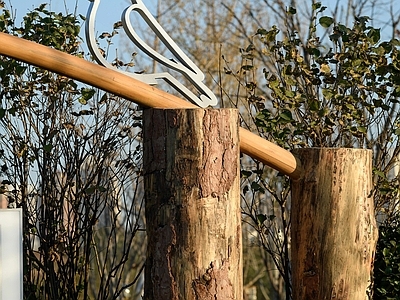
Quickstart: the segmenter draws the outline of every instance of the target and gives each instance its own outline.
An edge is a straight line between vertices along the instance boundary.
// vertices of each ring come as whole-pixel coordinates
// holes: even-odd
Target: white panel
[[[22,294],[23,279],[22,256],[22,209],[0,209],[0,300],[19,300],[23,299]]]

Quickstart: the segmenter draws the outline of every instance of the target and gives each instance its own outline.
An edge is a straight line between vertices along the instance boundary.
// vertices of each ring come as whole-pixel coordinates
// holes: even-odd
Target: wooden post
[[[300,180],[292,182],[292,225],[291,229],[292,241],[292,288],[294,300],[307,300],[311,299],[320,300],[330,299],[339,300],[363,300],[368,299],[367,294],[370,288],[374,254],[377,238],[377,231],[374,210],[374,204],[371,196],[372,184],[372,154],[370,150],[356,149],[332,149],[312,148],[310,149],[296,149],[294,152],[303,164],[304,170],[304,175]]]
[[[149,109],[144,111],[144,175],[146,199],[146,228],[148,235],[148,246],[145,273],[145,285],[144,300],[187,300],[242,299],[242,252],[239,177],[239,157],[238,118],[237,111],[233,109],[206,110],[202,109]]]

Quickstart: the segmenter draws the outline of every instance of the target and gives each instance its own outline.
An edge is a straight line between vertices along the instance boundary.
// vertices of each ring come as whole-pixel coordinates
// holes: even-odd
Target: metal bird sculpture
[[[197,89],[199,95],[196,95],[168,72],[147,74],[138,74],[122,71],[113,66],[104,58],[97,45],[95,35],[95,17],[101,0],[88,0],[91,2],[88,10],[85,31],[89,49],[91,53],[97,62],[105,67],[115,69],[128,75],[136,79],[151,85],[156,85],[158,80],[163,80],[165,81],[188,100],[197,105],[204,108],[217,105],[218,101],[214,94],[203,82],[205,77],[201,70],[194,64],[165,31],[149,11],[141,0],[132,0],[132,4],[123,11],[121,20],[123,25],[124,30],[131,41],[146,54],[150,57],[163,65],[180,73]],[[138,13],[172,54],[174,55],[174,59],[168,59],[157,52],[139,37],[132,24],[129,17],[133,11]]]

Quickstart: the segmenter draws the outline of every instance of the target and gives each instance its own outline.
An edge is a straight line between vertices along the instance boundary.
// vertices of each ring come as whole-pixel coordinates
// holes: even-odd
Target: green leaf
[[[333,23],[334,21],[332,17],[324,16],[319,19],[319,23],[322,24],[320,25],[326,28],[330,27]]]
[[[5,115],[6,110],[2,108],[0,108],[0,119],[2,119]]]
[[[94,89],[90,88],[83,88],[81,89],[81,93],[82,97],[79,100],[80,103],[85,104],[86,104],[88,100],[89,100],[95,95],[96,91]]]
[[[383,48],[385,51],[385,53],[390,53],[392,51],[393,47],[393,43],[389,42],[383,42],[381,43],[379,48]]]
[[[255,67],[252,65],[244,65],[240,68],[245,71],[249,71],[253,69]]]
[[[78,99],[79,103],[81,103],[82,105],[86,105],[87,104],[87,100],[83,97],[81,97]]]
[[[275,80],[271,80],[270,78],[269,83],[269,84],[271,88],[275,88],[279,86],[280,84],[279,80],[274,76],[274,77],[272,75],[271,78],[273,77],[274,79]]]
[[[265,35],[269,32],[267,30],[263,28],[259,28],[256,33],[258,35]]]
[[[322,93],[326,100],[330,100],[333,96],[334,94],[332,90],[328,89],[322,89]]]
[[[378,42],[380,39],[380,29],[371,28],[367,35],[370,38],[374,44]]]
[[[259,214],[256,216],[257,218],[258,225],[262,225],[263,224],[266,219],[267,221],[267,216],[264,214]]]
[[[319,109],[319,101],[315,99],[313,101],[312,99],[309,103],[309,107],[310,111],[318,111]]]
[[[321,55],[321,51],[317,48],[311,48],[307,51],[311,52],[309,53],[315,56],[318,57]]]
[[[241,170],[241,176],[242,178],[246,178],[252,175],[252,172],[251,171]]]
[[[394,46],[400,46],[400,41],[397,39],[393,39],[389,42]]]
[[[106,188],[102,186],[98,186],[98,191],[104,193],[102,192],[106,192],[108,190]]]
[[[255,50],[255,48],[254,44],[249,44],[249,45],[246,49],[245,51],[247,52],[251,52],[251,51]]]
[[[286,121],[291,121],[293,120],[292,113],[288,110],[286,110],[280,114],[279,117],[282,119]]]
[[[11,107],[13,108],[8,109],[8,113],[15,117],[16,115],[17,109],[15,107]]]
[[[255,191],[257,191],[261,189],[261,187],[258,183],[254,182],[251,183],[251,188]]]
[[[41,4],[37,9],[39,11],[43,11],[47,4],[45,3]]]
[[[48,144],[44,146],[43,145],[43,150],[49,153],[50,153],[53,147],[53,145],[52,144]]]
[[[325,116],[325,122],[327,126],[334,126],[335,124],[335,123],[331,118],[327,116],[326,118]]]
[[[381,171],[377,169],[374,169],[373,172],[374,174],[380,177],[385,179],[386,177],[384,173],[384,172]]]
[[[243,193],[244,195],[249,191],[249,187],[246,185],[243,189]]]
[[[288,14],[294,15],[295,13],[296,15],[296,9],[293,7],[289,7],[288,12],[287,10]]]
[[[87,195],[91,195],[95,193],[96,187],[94,186],[92,186],[88,188],[85,190],[85,192]]]
[[[357,129],[358,131],[364,134],[368,133],[367,132],[367,127],[363,126],[359,126]]]
[[[279,31],[275,25],[273,25],[271,30],[267,32],[266,36],[265,34],[265,39],[269,42],[275,42],[276,37],[279,32]]]
[[[321,2],[315,2],[317,3],[313,3],[312,6],[312,10],[314,10],[314,11],[320,8],[321,6]]]
[[[293,91],[289,90],[285,90],[285,94],[288,98],[292,98],[296,95],[295,94]]]
[[[103,104],[108,100],[108,96],[107,93],[104,93],[102,97],[100,99],[99,104]]]
[[[388,248],[384,248],[383,250],[383,254],[385,257],[389,255],[390,254],[390,250]]]

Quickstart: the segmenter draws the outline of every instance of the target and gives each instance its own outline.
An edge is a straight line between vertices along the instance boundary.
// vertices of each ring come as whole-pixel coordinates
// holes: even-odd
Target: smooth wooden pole
[[[236,109],[159,109],[148,109],[144,111],[144,170],[146,209],[146,226],[148,242],[145,276],[145,287],[144,300],[209,300],[213,299],[240,300],[243,296],[242,269],[242,253],[240,195],[238,116]]]
[[[102,67],[79,58],[36,43],[12,36],[4,33],[0,33],[0,55],[4,55],[51,71],[83,82],[134,102],[146,107],[169,108],[196,108],[197,106],[170,94],[143,83],[119,72]],[[240,128],[240,147],[242,152],[270,166],[294,179],[300,178],[302,170],[300,165],[294,156],[288,151],[268,141],[267,141],[245,129]]]
[[[372,185],[372,154],[371,150],[355,149],[334,149],[312,148],[310,149],[296,149],[295,153],[301,160],[305,169],[303,179],[296,181],[292,181],[292,204],[291,208],[292,222],[291,230],[292,284],[293,300],[323,300],[327,299],[354,300],[368,300],[367,293],[370,289],[372,269],[377,236],[377,231],[374,210],[374,203],[371,195]]]

